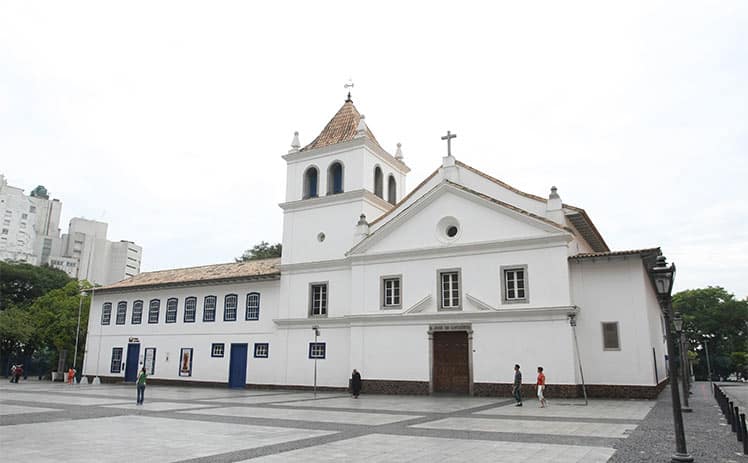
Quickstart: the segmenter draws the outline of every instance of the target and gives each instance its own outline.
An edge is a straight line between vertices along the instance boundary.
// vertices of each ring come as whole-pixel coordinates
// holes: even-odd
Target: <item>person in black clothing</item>
[[[351,391],[354,398],[358,398],[361,388],[361,376],[359,372],[354,368],[352,372],[351,383]]]
[[[522,406],[521,387],[522,379],[522,375],[520,369],[520,365],[515,364],[514,369],[515,373],[514,375],[514,379],[512,391],[514,397],[516,401],[516,406]]]

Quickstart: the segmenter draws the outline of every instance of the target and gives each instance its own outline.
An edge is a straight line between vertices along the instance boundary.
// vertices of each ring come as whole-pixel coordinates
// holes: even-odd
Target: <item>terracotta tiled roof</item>
[[[354,139],[361,116],[351,100],[349,98],[333,117],[317,137],[310,143],[301,149],[300,151],[310,150],[352,140]],[[366,134],[370,140],[376,144],[381,150],[381,146],[367,126],[366,130]]]
[[[633,250],[614,251],[606,252],[583,253],[568,257],[571,260],[577,260],[594,258],[605,257],[625,256],[632,255],[639,255],[643,257],[646,257],[654,255],[660,255],[661,251],[659,247],[654,248],[649,248]]]
[[[143,287],[164,285],[168,286],[202,282],[209,282],[270,277],[280,274],[280,258],[267,259],[233,263],[211,265],[178,269],[173,269],[141,273],[130,278],[96,289],[96,291],[109,291],[139,288]]]

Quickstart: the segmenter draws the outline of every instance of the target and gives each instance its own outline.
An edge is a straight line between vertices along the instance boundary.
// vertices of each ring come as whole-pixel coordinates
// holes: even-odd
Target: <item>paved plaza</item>
[[[549,408],[539,409],[533,399],[516,408],[512,399],[475,397],[363,396],[356,400],[344,393],[322,392],[315,395],[311,392],[193,387],[148,386],[144,406],[136,406],[134,385],[66,385],[58,383],[30,381],[17,384],[0,384],[0,447],[4,461],[43,462],[241,462],[245,461],[294,462],[353,460],[371,462],[481,462],[486,461],[527,462],[607,462],[643,421],[658,402],[642,400],[592,400],[586,407],[581,400],[563,399],[551,400]]]

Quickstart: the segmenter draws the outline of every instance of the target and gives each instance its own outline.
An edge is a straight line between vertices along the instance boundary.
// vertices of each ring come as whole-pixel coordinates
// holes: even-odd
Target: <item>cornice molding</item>
[[[300,210],[317,208],[323,206],[343,204],[354,202],[362,200],[366,200],[374,206],[382,210],[383,213],[395,206],[364,189],[359,189],[340,193],[327,195],[318,197],[279,203],[279,205],[284,211],[293,210]]]
[[[404,162],[400,161],[366,137],[352,139],[348,141],[313,149],[286,154],[281,157],[289,163],[292,163],[304,160],[311,160],[351,150],[356,148],[363,147],[367,148],[370,152],[395,169],[407,173],[411,170]]]

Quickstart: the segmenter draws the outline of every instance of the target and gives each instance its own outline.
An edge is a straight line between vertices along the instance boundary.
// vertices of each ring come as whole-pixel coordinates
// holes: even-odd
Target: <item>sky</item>
[[[16,2],[0,0],[0,171],[11,185],[30,190],[40,184],[63,203],[63,233],[72,216],[108,222],[110,240],[127,239],[144,247],[142,271],[229,262],[259,241],[281,242],[286,153],[297,130],[304,145],[314,138],[343,103],[348,79],[354,80],[353,100],[382,146],[392,153],[401,141],[411,189],[440,164],[446,148],[440,138],[448,130],[458,134],[451,147],[456,158],[524,191],[546,197],[553,184],[565,202],[585,209],[613,251],[659,246],[677,268],[675,291],[719,285],[743,299],[748,293],[748,2],[633,1],[629,2],[264,2]]]

